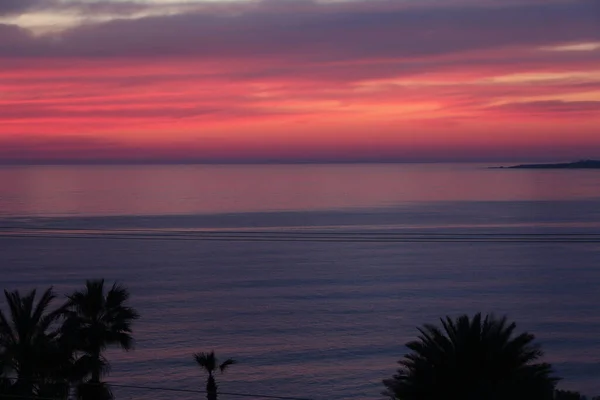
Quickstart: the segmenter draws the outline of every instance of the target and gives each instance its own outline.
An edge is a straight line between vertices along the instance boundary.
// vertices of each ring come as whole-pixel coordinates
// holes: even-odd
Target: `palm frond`
[[[106,296],[106,308],[109,309],[121,307],[125,303],[129,300],[130,294],[127,288],[115,282],[111,288],[108,292]]]
[[[14,375],[17,379],[19,391],[25,393],[34,393],[42,384],[46,385],[48,379],[54,379],[63,368],[63,364],[68,362],[69,355],[62,352],[58,346],[56,327],[52,324],[58,319],[55,311],[49,309],[55,297],[52,288],[47,288],[38,299],[35,289],[23,295],[18,291],[4,292],[9,311],[9,316],[0,310],[0,364],[2,364],[2,371]],[[33,382],[39,380],[39,384]]]
[[[224,373],[226,369],[230,366],[237,363],[237,361],[233,359],[229,358],[231,359],[228,359],[222,363],[220,364],[219,368],[221,373]]]
[[[51,303],[56,297],[52,287],[50,287],[43,293],[41,297],[38,301],[32,313],[31,318],[34,323],[42,322],[46,324],[53,322],[44,317]],[[33,296],[31,300],[33,301],[35,296]]]
[[[441,319],[441,328],[427,324],[418,329],[419,334],[418,339],[405,344],[411,352],[398,362],[400,367],[392,379],[385,379],[385,395],[404,400],[417,400],[425,398],[508,398],[519,400],[533,398],[545,400],[556,382],[550,364],[536,363],[542,355],[541,349],[534,341],[534,336],[527,332],[514,336],[516,325],[508,323],[506,317],[497,318],[492,314],[483,317],[479,312],[471,318],[465,314],[455,319],[448,317]]]
[[[209,353],[205,353],[203,352],[199,353],[195,353],[193,356],[196,363],[208,373],[211,374],[217,369],[217,360],[213,350]]]
[[[94,370],[98,370],[101,377],[106,376],[111,372],[111,366],[109,362],[104,356],[100,356],[98,359],[88,354],[84,354],[74,361],[73,366],[73,376],[74,380],[80,381],[87,377],[91,375]]]
[[[131,323],[140,317],[134,308],[128,306],[129,292],[125,287],[115,284],[105,292],[105,281],[100,279],[86,281],[84,290],[75,291],[67,297],[67,303],[65,307],[65,320],[61,334],[65,340],[72,340],[76,345],[76,349],[94,359],[97,364],[104,360],[108,368],[108,361],[102,357],[102,353],[110,346],[118,346],[125,350],[133,349],[133,341]],[[102,373],[98,364],[94,369],[92,380],[98,381]]]
[[[14,329],[13,328],[1,309],[0,312],[0,345],[6,346],[10,343],[13,343],[17,341]]]

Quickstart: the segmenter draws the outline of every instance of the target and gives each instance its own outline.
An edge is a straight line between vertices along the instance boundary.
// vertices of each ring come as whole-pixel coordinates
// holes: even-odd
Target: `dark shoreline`
[[[535,164],[525,164],[517,165],[506,167],[502,166],[498,167],[489,167],[492,169],[600,169],[600,160],[583,160],[579,161],[566,163]]]

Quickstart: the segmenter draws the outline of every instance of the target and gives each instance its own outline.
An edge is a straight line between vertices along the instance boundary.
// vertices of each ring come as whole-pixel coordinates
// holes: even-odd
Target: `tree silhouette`
[[[0,309],[0,365],[3,373],[7,372],[9,376],[3,376],[1,386],[3,392],[18,396],[36,396],[42,393],[49,393],[50,386],[53,394],[64,394],[66,386],[60,374],[70,359],[70,355],[62,351],[58,343],[58,336],[57,323],[61,316],[61,309],[49,311],[51,303],[56,297],[52,288],[47,288],[36,302],[37,291],[33,290],[24,296],[18,291],[4,292],[9,311],[8,316]]]
[[[585,396],[583,396],[578,392],[574,391],[560,390],[556,390],[554,400],[581,400],[585,399]]]
[[[99,380],[109,371],[110,364],[103,354],[108,346],[118,346],[127,351],[133,348],[133,342],[131,326],[133,321],[139,318],[139,314],[127,304],[130,296],[129,291],[124,287],[116,283],[107,291],[103,280],[88,280],[84,290],[75,292],[67,296],[66,313],[67,317],[63,327],[64,337],[73,344],[77,352],[81,354],[74,363],[74,370],[80,372],[78,378],[80,382],[80,397],[87,399],[111,399],[112,395],[108,387]],[[89,373],[90,379],[84,382],[85,375]]]
[[[210,400],[216,400],[218,395],[217,393],[218,387],[214,377],[214,374],[218,368],[222,374],[224,373],[230,365],[237,363],[234,359],[228,359],[219,365],[219,361],[216,357],[214,351],[209,352],[211,353],[197,353],[193,356],[196,362],[202,369],[208,373],[208,376],[206,385],[207,399]]]
[[[412,352],[399,361],[400,367],[394,377],[383,381],[386,388],[383,394],[399,400],[447,399],[452,398],[467,400],[483,399],[490,400],[510,399],[515,400],[535,399],[540,400],[552,399],[555,384],[558,379],[551,376],[552,372],[551,365],[544,363],[535,363],[542,355],[539,345],[533,344],[534,335],[526,333],[514,336],[516,325],[507,323],[506,317],[497,320],[493,315],[488,315],[482,320],[481,314],[476,314],[471,320],[466,314],[454,320],[448,317],[441,319],[442,329],[428,323],[419,329],[420,335],[418,340],[410,342],[406,345]]]

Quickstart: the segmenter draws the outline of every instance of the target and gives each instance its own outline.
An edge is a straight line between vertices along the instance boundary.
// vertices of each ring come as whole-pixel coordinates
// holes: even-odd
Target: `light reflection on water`
[[[392,243],[252,242],[58,238],[54,229],[83,229],[100,234],[109,230],[138,229],[155,236],[174,231],[239,230],[364,232],[419,232],[478,235],[483,233],[544,234],[600,233],[599,174],[584,170],[575,174],[489,170],[455,165],[452,173],[437,166],[385,166],[191,167],[87,167],[80,170],[67,167],[0,169],[0,226],[50,229],[39,238],[0,236],[1,287],[25,289],[53,284],[61,294],[79,286],[85,278],[101,277],[126,283],[133,291],[133,302],[143,315],[135,330],[138,345],[132,353],[110,352],[114,364],[110,381],[128,384],[203,389],[204,379],[191,360],[192,352],[214,350],[220,355],[241,361],[220,378],[222,390],[329,399],[367,399],[380,397],[381,380],[392,375],[397,361],[405,352],[403,344],[416,336],[416,326],[447,314],[495,311],[517,321],[520,327],[536,333],[564,380],[563,387],[600,395],[600,341],[597,334],[600,330],[600,245],[596,243]],[[119,398],[169,399],[174,393],[116,388]],[[194,395],[177,394],[179,398],[198,398]]]
[[[387,165],[256,165],[230,166],[219,165],[161,166],[46,166],[0,167],[0,215],[40,216],[55,215],[131,215],[206,214],[240,212],[334,210],[352,208],[392,207],[402,204],[427,202],[456,201],[580,200],[599,197],[600,173],[596,170],[567,171],[563,170],[509,170],[487,169],[485,165],[461,164],[391,164]]]

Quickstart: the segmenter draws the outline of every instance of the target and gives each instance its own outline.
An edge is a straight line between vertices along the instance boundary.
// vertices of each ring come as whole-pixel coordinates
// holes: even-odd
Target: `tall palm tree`
[[[214,350],[209,353],[197,353],[193,356],[196,362],[208,375],[206,387],[207,397],[208,400],[216,400],[218,387],[213,374],[218,370],[223,374],[228,368],[228,367],[238,362],[230,358],[219,364],[219,361],[215,355]]]
[[[33,290],[24,296],[18,291],[4,292],[9,311],[8,316],[0,309],[0,364],[6,375],[2,386],[13,393],[25,396],[37,395],[44,386],[51,384],[56,388],[56,384],[62,377],[58,375],[64,363],[68,361],[69,355],[61,351],[57,341],[58,333],[57,324],[61,314],[61,309],[49,311],[52,301],[56,298],[52,288],[48,288],[36,302],[37,291]],[[66,385],[58,383],[64,391]]]
[[[552,399],[553,390],[558,379],[551,376],[553,371],[548,363],[535,363],[542,355],[540,348],[534,341],[534,335],[527,333],[514,335],[516,326],[513,322],[508,324],[506,318],[497,319],[491,314],[482,319],[481,314],[476,314],[471,320],[466,314],[454,320],[448,317],[441,320],[442,328],[427,324],[419,329],[420,335],[418,340],[410,342],[406,345],[412,352],[399,361],[400,367],[394,377],[383,381],[386,389],[383,394],[399,400],[444,399],[454,398],[463,400],[480,399],[492,400],[503,399],[523,400],[528,399],[546,400]]]
[[[67,297],[66,311],[67,317],[63,329],[65,337],[73,344],[81,355],[75,362],[75,371],[90,371],[90,379],[81,388],[81,393],[88,393],[87,398],[95,397],[104,398],[112,397],[107,387],[99,380],[108,371],[110,364],[103,354],[108,346],[118,346],[127,351],[133,348],[132,327],[132,322],[140,317],[137,311],[128,305],[130,294],[126,288],[116,283],[106,291],[105,282],[101,280],[88,280],[84,289],[73,293]],[[86,376],[79,375],[78,379],[82,382]],[[94,392],[93,388],[97,388],[95,395],[89,394]]]

